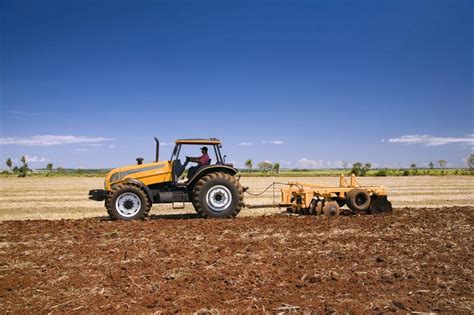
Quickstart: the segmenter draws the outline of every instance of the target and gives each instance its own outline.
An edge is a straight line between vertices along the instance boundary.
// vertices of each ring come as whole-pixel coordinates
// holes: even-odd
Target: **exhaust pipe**
[[[159,160],[159,140],[155,137],[154,137],[156,144],[156,158],[155,162],[158,162]]]

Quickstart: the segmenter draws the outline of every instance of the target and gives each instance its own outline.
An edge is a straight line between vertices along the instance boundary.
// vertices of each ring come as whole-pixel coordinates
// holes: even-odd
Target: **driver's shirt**
[[[198,163],[200,166],[207,165],[210,159],[207,153],[204,153],[200,158],[199,156]]]

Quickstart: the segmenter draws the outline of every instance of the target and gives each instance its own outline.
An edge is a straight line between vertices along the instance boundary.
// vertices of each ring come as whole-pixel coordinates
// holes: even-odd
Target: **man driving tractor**
[[[203,154],[199,157],[186,157],[186,161],[185,166],[186,166],[188,162],[193,162],[198,164],[195,166],[190,167],[188,171],[188,178],[190,179],[199,168],[199,167],[207,165],[211,164],[210,163],[210,159],[208,153],[208,148],[204,146],[204,147],[201,148],[201,153]]]

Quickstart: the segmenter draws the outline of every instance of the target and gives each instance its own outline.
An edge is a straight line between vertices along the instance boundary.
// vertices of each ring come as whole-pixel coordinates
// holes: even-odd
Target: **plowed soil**
[[[199,220],[190,215],[153,217],[143,222],[113,222],[103,218],[72,220],[3,221],[0,225],[0,308],[2,312],[27,313],[89,313],[104,312],[113,313],[129,311],[140,313],[171,312],[258,313],[300,312],[316,310],[323,313],[412,312],[472,313],[474,308],[473,249],[473,207],[395,209],[393,214],[381,216],[359,215],[343,216],[333,219],[288,215],[237,218],[232,220]]]

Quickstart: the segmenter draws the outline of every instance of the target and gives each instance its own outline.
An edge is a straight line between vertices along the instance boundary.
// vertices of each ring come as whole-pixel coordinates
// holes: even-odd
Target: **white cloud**
[[[107,147],[112,149],[121,148],[127,148],[127,146],[120,146],[114,145],[110,145]]]
[[[0,137],[0,145],[16,145],[37,146],[41,146],[58,145],[67,144],[90,143],[95,143],[114,140],[115,139],[100,137],[87,137],[83,136],[61,135],[37,135],[29,137]]]
[[[300,158],[302,159],[298,160],[298,165],[303,168],[309,169],[322,168],[343,168],[343,162],[338,160],[338,161],[315,160],[313,160],[305,158]]]
[[[461,144],[474,145],[474,135],[472,134],[463,137],[436,137],[428,135],[407,135],[396,138],[391,138],[385,141],[392,143],[413,144],[418,144],[428,146],[436,146],[457,143]]]
[[[90,150],[91,149],[81,148],[76,148],[73,150],[80,152],[89,152]]]
[[[284,144],[284,141],[278,140],[274,140],[270,141],[262,141],[263,144],[272,144],[279,145]]]
[[[11,110],[7,112],[10,114],[20,116],[29,116],[34,117],[41,116],[41,114],[32,112],[21,111]]]
[[[25,154],[26,161],[29,163],[45,162],[49,162],[49,159],[45,157],[32,156],[26,155]]]
[[[250,146],[255,145],[255,143],[249,142],[242,142],[237,145],[244,146]]]
[[[313,160],[305,158],[301,158],[298,162],[301,167],[306,168],[322,168],[323,164],[324,164],[324,160]]]
[[[100,147],[104,145],[101,143],[85,143],[87,144],[83,144],[83,146],[96,147]]]

